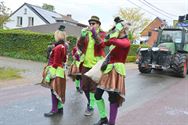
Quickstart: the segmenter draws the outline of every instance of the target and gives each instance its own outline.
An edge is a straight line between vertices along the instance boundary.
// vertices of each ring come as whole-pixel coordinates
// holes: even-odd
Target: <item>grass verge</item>
[[[0,67],[0,80],[10,80],[15,79],[22,78],[20,74],[22,71],[22,70],[11,68]]]

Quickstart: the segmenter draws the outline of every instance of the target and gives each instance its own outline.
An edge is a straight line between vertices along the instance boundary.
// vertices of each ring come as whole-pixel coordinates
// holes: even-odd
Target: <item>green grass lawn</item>
[[[9,80],[21,78],[20,72],[23,70],[21,70],[12,68],[8,68],[0,67],[0,80]]]

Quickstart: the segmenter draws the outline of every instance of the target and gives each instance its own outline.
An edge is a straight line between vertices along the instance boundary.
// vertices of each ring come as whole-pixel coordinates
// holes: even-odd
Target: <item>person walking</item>
[[[109,59],[107,63],[107,65],[105,69],[103,69],[103,75],[102,75],[96,90],[95,97],[99,113],[100,119],[95,125],[115,125],[115,123],[118,111],[118,107],[121,106],[125,99],[125,80],[124,80],[126,75],[125,72],[125,64],[126,60],[130,47],[130,42],[128,38],[127,39],[127,34],[129,25],[124,21],[122,21],[116,25],[118,25],[119,32],[117,37],[111,38],[107,41],[105,43],[106,46],[111,46],[111,50],[109,55]],[[107,117],[107,112],[106,112],[104,99],[101,97],[106,90],[109,96],[110,107],[109,116],[109,121]]]
[[[51,90],[52,106],[50,112],[44,114],[45,117],[50,117],[60,113],[61,114],[63,114],[63,104],[65,103],[65,99],[66,81],[66,77],[64,67],[65,61],[66,63],[67,53],[67,46],[65,42],[66,37],[66,33],[65,31],[57,30],[54,34],[54,35],[56,41],[53,46],[52,50],[50,53],[47,67],[45,69],[44,77],[44,81],[49,84]]]
[[[82,67],[82,72],[81,70],[82,76],[82,81],[81,79],[82,85],[82,90],[83,90],[88,101],[87,107],[85,111],[85,116],[89,116],[93,114],[95,102],[95,99],[94,94],[96,90],[96,83],[92,81],[92,80],[84,75],[84,73],[85,73],[91,69],[99,60],[103,59],[105,55],[103,43],[104,43],[105,34],[106,34],[105,32],[101,30],[100,25],[101,27],[101,23],[99,17],[95,16],[92,16],[88,21],[90,26],[87,28],[82,29],[81,34],[81,36],[77,43],[78,48],[83,55],[84,53],[84,59]]]
[[[80,67],[82,62],[81,57],[82,59],[82,55],[79,54],[77,46],[76,46],[74,47],[73,47],[72,51],[72,55],[73,61],[70,67],[69,72],[69,76],[71,77],[75,84],[77,92],[81,93],[82,94],[83,92],[81,88],[81,73],[80,69],[81,69]]]

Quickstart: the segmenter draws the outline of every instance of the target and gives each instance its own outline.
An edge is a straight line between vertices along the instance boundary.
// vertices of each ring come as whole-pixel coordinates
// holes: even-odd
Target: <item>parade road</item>
[[[43,116],[44,113],[50,111],[51,105],[51,101],[50,90],[35,84],[41,81],[41,74],[44,64],[30,61],[19,60],[1,57],[0,58],[0,65],[7,67],[7,66],[24,69],[24,73],[22,75],[25,77],[22,80],[0,81],[0,125],[92,125],[100,119],[98,114],[97,107],[95,108],[93,116],[87,117],[84,116],[84,112],[86,107],[86,99],[84,95],[76,92],[75,87],[73,81],[69,78],[67,78],[66,101],[64,108],[64,115],[57,115],[51,118],[47,118]],[[154,71],[150,74],[141,74],[137,69],[137,64],[126,64],[126,77],[125,81],[126,85],[126,100],[124,104],[119,108],[119,112],[117,120],[118,125],[188,125],[188,76],[185,78],[180,78],[174,77],[171,73],[165,72]],[[107,109],[109,108],[107,100],[108,96],[106,93],[103,95],[106,100]]]

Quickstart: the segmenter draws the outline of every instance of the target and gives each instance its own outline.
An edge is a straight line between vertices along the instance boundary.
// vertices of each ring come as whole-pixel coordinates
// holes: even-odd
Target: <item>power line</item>
[[[128,2],[138,7],[139,7],[139,8],[144,10],[152,15],[159,17],[157,16],[159,15],[156,15],[148,11],[149,10],[144,9],[138,5],[129,0],[127,0]]]
[[[158,17],[160,17],[158,15],[154,14],[151,12],[141,7],[133,2],[129,0],[127,0],[128,2],[132,4],[145,11],[148,13],[150,13],[150,14],[155,16]],[[170,19],[171,19],[171,18],[170,17]]]
[[[162,12],[172,16],[177,17],[176,15],[169,13],[163,10],[152,4],[145,0],[142,0],[145,2],[155,8],[161,11]]]
[[[165,14],[165,15],[163,14],[165,13],[163,13],[157,9],[152,7],[141,0],[139,0],[141,3],[147,6],[157,12],[163,15],[164,17],[165,16],[171,19],[175,19],[171,17]]]

